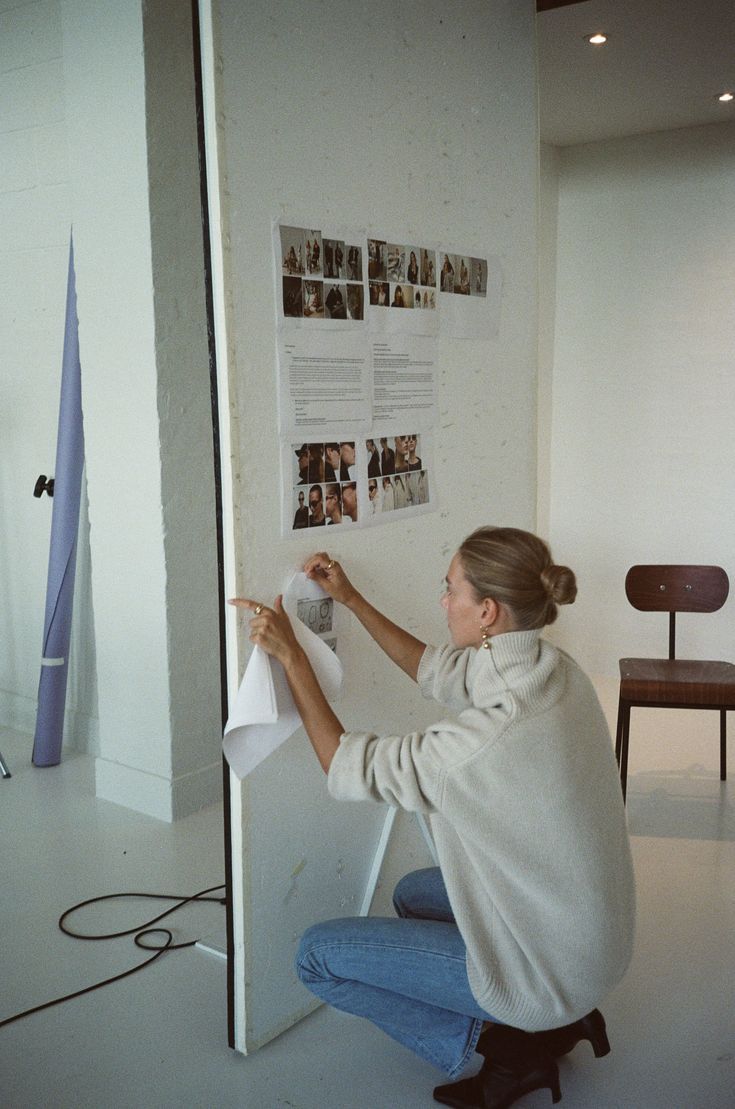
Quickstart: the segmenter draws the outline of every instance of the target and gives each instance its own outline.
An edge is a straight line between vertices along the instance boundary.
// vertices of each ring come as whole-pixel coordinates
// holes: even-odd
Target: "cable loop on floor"
[[[108,940],[133,935],[135,945],[144,951],[152,951],[153,955],[141,963],[125,971],[79,990],[33,1007],[0,1021],[0,1028],[30,1015],[78,997],[130,976],[155,962],[166,952],[194,946],[199,940],[193,940],[173,943],[173,934],[169,929],[150,927],[192,902],[208,901],[224,905],[228,902],[226,897],[212,897],[208,895],[225,888],[223,883],[189,896],[136,892],[103,895],[85,900],[66,910],[58,920],[58,927],[64,934],[76,939],[90,941]],[[66,922],[71,915],[88,906],[99,902],[124,898],[140,898],[175,901],[175,905],[148,921],[129,929],[106,933],[83,933],[74,931]],[[165,937],[163,944],[144,943],[144,937],[159,935]]]

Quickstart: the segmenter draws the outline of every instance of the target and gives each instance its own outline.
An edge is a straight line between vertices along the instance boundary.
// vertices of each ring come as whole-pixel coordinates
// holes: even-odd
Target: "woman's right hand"
[[[329,556],[326,552],[320,552],[311,556],[304,565],[304,571],[308,578],[317,582],[327,594],[342,604],[348,605],[358,594],[342,569],[340,564]]]

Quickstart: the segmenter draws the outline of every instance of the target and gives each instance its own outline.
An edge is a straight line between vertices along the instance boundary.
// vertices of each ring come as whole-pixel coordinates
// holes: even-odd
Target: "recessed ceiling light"
[[[734,100],[734,93],[727,91],[718,96],[718,100],[722,102],[728,102]]]
[[[607,42],[607,35],[603,33],[600,32],[587,36],[586,37],[586,41],[593,45],[601,45]]]

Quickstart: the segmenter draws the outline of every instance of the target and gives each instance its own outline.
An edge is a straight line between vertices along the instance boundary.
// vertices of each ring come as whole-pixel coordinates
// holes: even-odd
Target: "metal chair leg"
[[[631,708],[629,704],[625,703],[621,705],[621,713],[619,725],[620,739],[620,755],[619,760],[621,785],[624,803],[626,802],[627,788],[628,750],[629,744],[630,714]]]
[[[619,698],[616,728],[615,756],[619,766],[620,764],[620,758],[622,735],[622,725],[623,705],[622,698]]]
[[[721,709],[720,718],[720,781],[726,781],[726,734],[727,718],[725,709]]]
[[[1,752],[0,753],[0,773],[3,778],[9,778],[12,776],[10,771],[5,761]]]

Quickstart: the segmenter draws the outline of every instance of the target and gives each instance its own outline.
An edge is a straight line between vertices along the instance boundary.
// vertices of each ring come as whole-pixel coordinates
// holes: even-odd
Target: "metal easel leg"
[[[359,915],[364,916],[368,915],[374,897],[377,884],[395,820],[396,815],[398,810],[390,805],[385,819],[372,865]]]
[[[383,863],[390,839],[397,812],[396,808],[391,806],[388,809],[372,865],[359,915],[364,916],[368,915],[372,904]],[[428,827],[425,817],[417,812],[416,818],[434,863],[438,865],[435,848]]]

